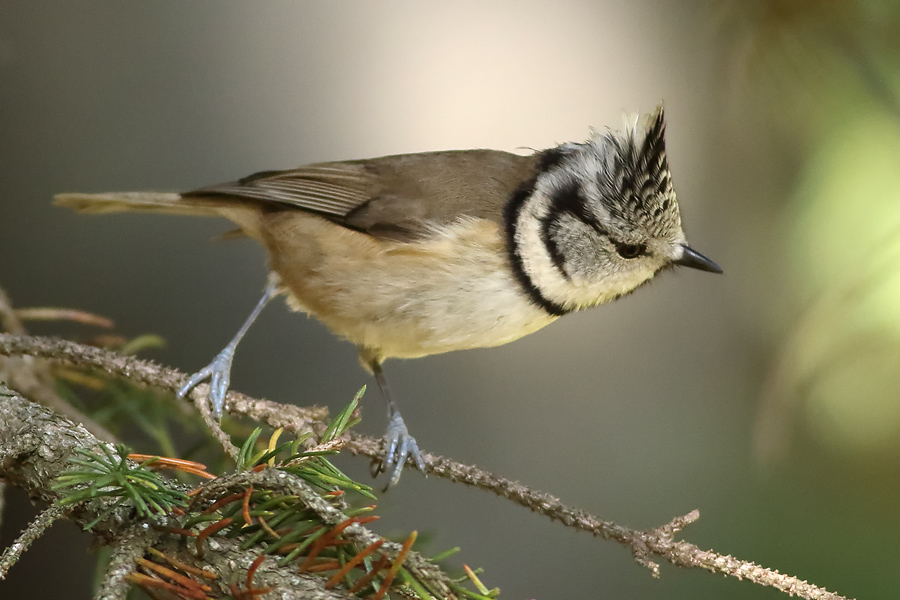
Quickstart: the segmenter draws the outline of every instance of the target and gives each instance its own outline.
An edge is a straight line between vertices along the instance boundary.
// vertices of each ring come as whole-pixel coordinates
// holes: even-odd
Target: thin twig
[[[18,336],[0,333],[0,355],[11,356],[29,356],[84,368],[93,368],[113,376],[127,379],[134,383],[153,387],[175,393],[186,383],[188,376],[175,369],[164,367],[152,362],[94,347],[59,339],[34,336]],[[231,414],[258,418],[277,428],[282,426],[293,431],[311,431],[318,427],[327,416],[327,409],[322,407],[299,407],[255,398],[230,390],[226,397],[225,411]],[[206,384],[197,386],[197,392],[192,398],[202,397],[201,392],[206,389]]]
[[[5,549],[0,557],[0,580],[5,578],[9,570],[19,559],[24,552],[56,521],[65,516],[68,511],[68,507],[64,508],[57,505],[51,505],[34,518],[10,546]]]
[[[46,321],[65,320],[109,329],[115,326],[112,320],[105,317],[84,311],[73,309],[50,307],[29,307],[27,308],[18,308],[15,312],[19,319],[23,321],[36,320]]]
[[[0,378],[5,373],[11,385],[31,398],[82,424],[99,438],[109,442],[116,442],[116,437],[105,428],[88,417],[60,397],[54,389],[52,377],[45,363],[28,358],[11,358],[0,362]],[[4,331],[16,335],[26,335],[27,333],[21,319],[4,290],[0,286],[0,334]]]
[[[760,585],[772,587],[796,596],[812,600],[847,600],[847,598],[790,575],[786,575],[751,562],[720,554],[674,538],[674,534],[699,518],[699,511],[693,511],[653,530],[636,530],[600,519],[582,510],[568,506],[552,495],[533,490],[519,483],[475,467],[432,454],[423,454],[428,473],[488,491],[566,525],[631,547],[635,560],[640,564],[650,569],[654,577],[659,577],[659,565],[650,560],[649,556],[658,556],[677,566],[699,568],[751,581]],[[383,459],[382,442],[369,437],[353,434],[346,448],[377,460]]]
[[[0,330],[8,332],[15,335],[25,335],[27,332],[19,317],[16,313],[8,296],[1,286],[0,288]]]
[[[190,393],[194,404],[198,409],[203,420],[213,435],[219,442],[228,455],[237,463],[239,461],[240,451],[232,442],[230,437],[221,427],[219,421],[214,418],[212,414],[208,399],[209,386],[205,384],[193,387]]]
[[[775,588],[808,600],[847,600],[847,598],[801,580],[749,562],[700,548],[687,542],[674,539],[674,534],[698,518],[699,513],[694,511],[658,528],[646,531],[634,530],[596,517],[584,511],[565,505],[557,498],[472,466],[434,455],[424,454],[428,473],[489,491],[564,524],[631,547],[636,560],[658,576],[658,567],[649,556],[658,556],[677,566],[700,568]],[[112,375],[126,377],[136,382],[176,391],[184,382],[185,376],[178,372],[152,363],[61,340],[0,334],[0,354],[35,356],[78,366],[98,368]],[[311,423],[309,413],[291,406],[272,403],[229,392],[226,406],[232,413],[256,418],[281,412],[278,425],[295,432]],[[347,446],[352,450],[377,460],[383,458],[380,440],[354,434]],[[300,416],[296,423],[287,422],[286,413],[293,411]]]

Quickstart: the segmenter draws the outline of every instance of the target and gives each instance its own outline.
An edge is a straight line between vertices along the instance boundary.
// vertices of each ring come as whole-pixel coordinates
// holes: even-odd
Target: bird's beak
[[[673,262],[673,264],[684,266],[704,271],[721,274],[723,271],[717,264],[708,258],[692,249],[686,245],[682,245],[683,252],[681,257]]]

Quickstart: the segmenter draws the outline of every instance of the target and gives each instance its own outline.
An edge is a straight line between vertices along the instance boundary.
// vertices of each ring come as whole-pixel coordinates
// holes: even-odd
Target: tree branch
[[[10,546],[5,549],[0,557],[0,580],[4,579],[9,569],[31,545],[38,538],[56,521],[66,515],[68,509],[53,504],[40,513],[16,539]]]
[[[554,496],[531,489],[519,483],[470,465],[432,454],[423,454],[429,473],[491,492],[565,525],[631,547],[634,558],[640,564],[650,569],[654,577],[659,577],[659,565],[651,560],[650,556],[658,556],[679,567],[700,568],[775,588],[801,598],[813,600],[847,600],[847,598],[819,587],[793,576],[786,575],[751,562],[720,554],[674,538],[674,534],[699,518],[699,511],[695,510],[664,525],[647,531],[633,529],[600,519],[582,510],[564,504]],[[382,445],[378,440],[353,434],[347,449],[378,460],[383,456]]]
[[[25,490],[31,497],[52,505],[60,496],[52,487],[62,471],[68,467],[67,459],[77,448],[96,451],[100,442],[83,427],[55,414],[47,408],[26,399],[0,382],[0,476]],[[124,597],[129,585],[128,578],[134,570],[136,558],[141,558],[151,546],[181,564],[216,574],[208,583],[220,597],[230,594],[229,584],[246,579],[248,570],[259,552],[240,549],[240,540],[216,538],[205,541],[214,551],[199,557],[180,536],[160,534],[132,518],[132,510],[125,508],[90,529],[103,542],[113,545],[113,557],[97,598],[103,600],[118,600]],[[295,569],[277,567],[275,559],[267,558],[260,567],[256,579],[260,587],[271,587],[276,597],[293,600],[347,600],[354,597],[345,591],[325,589],[326,578],[296,573]],[[104,505],[105,499],[97,499],[71,507],[70,518],[81,527],[94,520]],[[295,492],[325,504],[324,499],[301,482],[293,481],[289,475],[287,481]],[[208,493],[215,494],[226,481],[241,483],[241,475],[210,482]],[[261,481],[278,480],[282,474],[257,474]],[[377,537],[356,524],[355,534]],[[56,515],[55,509],[51,508],[43,514]],[[315,511],[322,507],[311,506]]]
[[[567,506],[554,496],[533,490],[518,483],[477,468],[435,455],[424,454],[428,473],[489,491],[564,524],[630,547],[637,562],[651,569],[654,576],[658,576],[659,568],[649,557],[660,557],[677,566],[698,568],[747,580],[810,600],[848,600],[842,596],[794,577],[749,562],[701,548],[682,540],[675,540],[674,535],[700,515],[694,511],[655,529],[644,531],[631,529],[596,517],[582,510]],[[149,362],[62,340],[0,334],[0,354],[33,356],[81,367],[91,367],[115,376],[174,392],[184,383],[186,376],[177,371]],[[229,392],[226,401],[226,410],[231,413],[253,418],[299,433],[321,426],[322,408],[305,409],[256,399],[234,392]],[[351,450],[377,460],[383,459],[380,441],[354,433],[347,445]]]
[[[149,530],[138,525],[128,528],[120,537],[119,543],[114,549],[102,583],[95,596],[95,600],[125,600],[132,584],[126,579],[134,570],[136,560],[144,555],[148,547],[152,547],[158,543],[160,536],[159,531]]]
[[[331,504],[299,477],[273,469],[266,469],[258,472],[246,472],[227,477],[221,477],[203,486],[203,490],[196,500],[220,497],[229,491],[245,489],[249,484],[297,496],[307,506],[313,509],[326,525],[334,527],[346,520],[346,516]],[[438,585],[444,597],[452,597],[453,595],[446,577],[436,565],[415,552],[410,552],[404,563],[411,573],[420,579],[426,580]],[[382,539],[356,522],[343,529],[343,536],[365,547]],[[401,551],[401,544],[393,542],[384,542],[379,548],[394,560]]]

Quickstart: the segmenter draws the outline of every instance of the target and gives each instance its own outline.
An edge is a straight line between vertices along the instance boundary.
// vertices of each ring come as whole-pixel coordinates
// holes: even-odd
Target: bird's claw
[[[234,352],[227,348],[216,356],[210,364],[193,374],[190,378],[177,392],[177,398],[184,398],[189,391],[208,378],[210,379],[208,397],[213,415],[217,420],[221,418],[227,392],[230,382],[230,373]]]
[[[385,490],[394,485],[399,481],[403,467],[408,458],[412,458],[419,470],[425,473],[425,463],[414,438],[409,434],[406,426],[400,414],[396,412],[391,418],[385,437],[384,450],[385,456],[380,470],[391,474]]]

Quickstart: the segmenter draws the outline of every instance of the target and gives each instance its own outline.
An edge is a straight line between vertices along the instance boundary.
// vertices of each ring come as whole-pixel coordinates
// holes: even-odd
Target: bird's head
[[[665,121],[660,108],[641,125],[636,119],[633,126],[622,131],[596,132],[587,142],[565,144],[543,152],[539,169],[532,186],[511,202],[507,215],[514,262],[519,261],[519,278],[532,286],[545,307],[552,312],[562,313],[603,303],[628,293],[667,267],[679,265],[720,273],[721,269],[713,262],[690,248],[686,243],[665,150]]]

